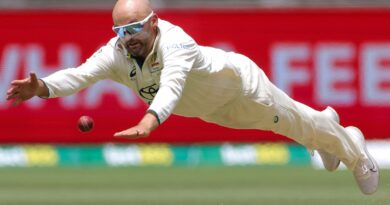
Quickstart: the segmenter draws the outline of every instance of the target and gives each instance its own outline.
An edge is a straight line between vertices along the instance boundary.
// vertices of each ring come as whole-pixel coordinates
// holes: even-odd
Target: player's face
[[[146,58],[146,57],[152,48],[155,36],[155,27],[157,19],[153,13],[152,13],[141,21],[135,22],[121,26],[114,26],[113,28],[114,32],[118,35],[125,45],[127,50],[132,56],[137,57],[142,57]]]

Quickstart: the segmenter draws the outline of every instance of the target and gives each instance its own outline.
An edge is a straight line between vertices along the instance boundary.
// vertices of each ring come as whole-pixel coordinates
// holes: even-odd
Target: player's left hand
[[[135,126],[130,128],[114,134],[114,137],[121,137],[133,139],[141,138],[149,136],[151,132],[157,128],[159,124],[156,116],[150,113],[146,113],[141,121]]]
[[[134,139],[141,138],[149,136],[150,132],[151,131],[149,131],[143,127],[139,125],[132,127],[128,129],[118,132],[114,134],[114,137],[120,137]]]

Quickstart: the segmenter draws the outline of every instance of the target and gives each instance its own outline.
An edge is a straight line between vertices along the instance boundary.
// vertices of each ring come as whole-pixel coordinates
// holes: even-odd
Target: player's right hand
[[[7,100],[14,100],[12,105],[16,106],[25,101],[37,95],[39,87],[39,83],[35,73],[30,73],[30,77],[20,80],[15,80],[11,82],[11,85],[7,92]]]

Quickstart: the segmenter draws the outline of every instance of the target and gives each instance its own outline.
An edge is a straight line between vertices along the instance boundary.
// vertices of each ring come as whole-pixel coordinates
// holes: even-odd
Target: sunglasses
[[[120,38],[125,38],[126,33],[127,33],[132,36],[142,31],[144,24],[153,16],[154,12],[152,11],[146,18],[140,21],[136,22],[121,26],[113,26],[112,29]]]

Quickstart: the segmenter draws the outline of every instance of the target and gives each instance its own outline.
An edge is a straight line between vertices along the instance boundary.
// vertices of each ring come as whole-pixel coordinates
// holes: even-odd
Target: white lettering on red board
[[[29,72],[35,72],[38,77],[43,77],[62,68],[76,67],[81,63],[80,56],[81,50],[76,44],[64,44],[59,47],[58,52],[58,65],[47,65],[45,62],[45,51],[41,45],[37,44],[30,44],[24,45],[14,44],[4,45],[1,53],[0,64],[0,92],[5,96],[12,80],[23,78],[28,76]],[[108,94],[116,96],[120,105],[125,108],[131,108],[139,106],[136,95],[128,88],[110,81],[96,83],[96,84],[85,90],[86,97],[82,98],[80,93],[72,95],[67,97],[59,98],[60,105],[65,109],[93,108],[101,106],[103,95]],[[46,101],[36,97],[24,103],[31,109],[42,109],[46,102]],[[10,106],[4,97],[0,99],[0,109],[4,109]]]
[[[296,43],[286,43],[280,42],[272,45],[270,50],[271,78],[274,83],[288,94],[294,97],[294,86],[312,86],[314,91],[308,95],[313,96],[313,101],[321,105],[353,106],[359,104],[366,106],[390,106],[390,43],[384,42],[368,42],[360,44],[349,42],[328,42],[310,43],[306,42]],[[64,44],[59,46],[58,53],[58,65],[47,65],[44,47],[39,44],[8,44],[3,47],[0,54],[0,93],[5,94],[11,81],[27,75],[32,71],[37,73],[38,77],[43,77],[61,68],[74,67],[78,66],[82,60],[80,58],[81,49],[76,44]],[[98,83],[85,90],[85,96],[81,98],[81,93],[59,99],[59,103],[66,109],[91,108],[99,107],[105,94],[115,95],[123,108],[133,108],[139,106],[137,98],[134,93],[124,86],[110,81]],[[30,109],[42,109],[47,101],[35,98],[25,103]],[[3,96],[0,100],[0,109],[6,109],[9,105]]]
[[[390,105],[390,43],[386,44],[371,43],[369,44],[364,44],[362,47],[362,54],[361,58],[363,59],[361,63],[362,69],[360,77],[362,82],[362,91],[364,98],[362,99],[362,103],[367,106]]]
[[[271,61],[272,79],[274,83],[288,94],[293,96],[294,86],[300,85],[313,86],[313,100],[320,105],[326,105],[353,106],[359,103],[365,106],[390,106],[390,43],[365,43],[361,46],[348,42],[323,42],[314,44],[304,43],[276,43],[271,48]]]

